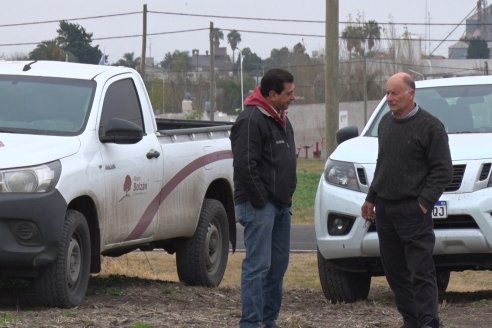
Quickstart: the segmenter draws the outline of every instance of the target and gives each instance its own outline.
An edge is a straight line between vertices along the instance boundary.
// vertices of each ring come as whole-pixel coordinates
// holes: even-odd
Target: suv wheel
[[[350,272],[337,269],[329,260],[324,259],[318,249],[318,266],[319,276],[323,292],[326,298],[333,303],[346,302],[348,303],[366,299],[369,292],[371,280],[371,275],[367,273]]]

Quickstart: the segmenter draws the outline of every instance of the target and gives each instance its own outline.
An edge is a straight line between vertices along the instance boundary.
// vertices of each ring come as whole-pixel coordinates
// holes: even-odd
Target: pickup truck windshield
[[[448,134],[467,133],[492,133],[492,85],[466,85],[464,86],[457,86],[418,88],[416,92],[416,102],[423,108],[428,111],[441,120],[445,127]],[[375,119],[365,135],[376,137],[378,133],[377,129],[382,116],[390,110],[386,102],[379,111]]]
[[[35,77],[28,77],[0,75],[0,132],[46,135],[62,135],[71,136],[80,134],[85,125],[92,102],[96,85],[95,81],[70,79]]]

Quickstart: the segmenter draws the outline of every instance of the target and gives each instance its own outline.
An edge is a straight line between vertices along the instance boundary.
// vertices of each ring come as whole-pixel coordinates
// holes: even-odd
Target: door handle
[[[160,154],[157,150],[151,149],[146,155],[146,156],[148,159],[157,158],[161,155]]]

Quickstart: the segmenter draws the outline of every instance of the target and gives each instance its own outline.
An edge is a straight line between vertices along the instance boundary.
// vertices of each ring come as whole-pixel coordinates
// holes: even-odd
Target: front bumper
[[[372,258],[379,258],[379,246],[377,233],[371,230],[369,225],[361,216],[361,207],[365,199],[366,194],[329,185],[321,178],[318,187],[315,203],[315,226],[318,249],[325,259]],[[435,257],[445,258],[447,266],[451,267],[453,263],[452,259],[456,257],[456,262],[462,262],[465,254],[482,254],[473,258],[477,267],[482,266],[481,259],[489,261],[482,255],[489,254],[492,259],[492,195],[490,187],[470,193],[444,193],[440,199],[447,202],[448,218],[467,217],[474,223],[469,226],[455,227],[436,222],[435,234],[436,240],[434,251]],[[355,218],[352,228],[345,236],[332,236],[328,233],[327,218],[330,213],[336,213],[351,216]]]
[[[62,235],[63,227],[67,206],[66,201],[56,189],[48,193],[25,194],[16,193],[8,194],[0,194],[0,273],[5,274],[26,275],[36,272],[37,268],[45,266],[53,262],[57,256],[58,245]]]

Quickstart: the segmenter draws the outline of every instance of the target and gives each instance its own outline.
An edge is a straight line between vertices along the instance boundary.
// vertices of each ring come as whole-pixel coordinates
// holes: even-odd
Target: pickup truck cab
[[[448,133],[453,166],[453,178],[433,210],[434,229],[436,238],[434,256],[438,277],[439,292],[444,292],[448,284],[451,271],[476,270],[492,270],[492,181],[491,177],[492,149],[492,76],[468,77],[417,81],[416,102],[442,121]],[[318,186],[315,202],[315,226],[318,250],[318,265],[321,284],[325,296],[333,302],[350,302],[367,298],[372,276],[384,275],[380,259],[378,239],[375,225],[361,218],[361,208],[374,175],[378,150],[378,125],[383,115],[389,111],[386,99],[382,99],[359,137],[356,129],[350,126],[337,131],[338,146],[328,158]]]
[[[121,67],[41,61],[37,62],[0,62],[0,276],[31,278],[39,303],[46,306],[71,307],[81,304],[86,292],[90,274],[101,270],[101,256],[119,256],[137,249],[144,250],[162,249],[175,254],[179,279],[190,285],[218,286],[226,268],[230,241],[234,249],[236,235],[233,203],[232,158],[229,139],[230,124],[213,122],[156,120],[142,79],[135,70]]]

